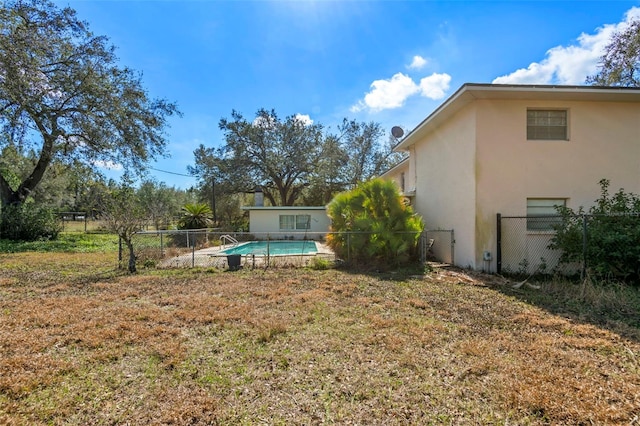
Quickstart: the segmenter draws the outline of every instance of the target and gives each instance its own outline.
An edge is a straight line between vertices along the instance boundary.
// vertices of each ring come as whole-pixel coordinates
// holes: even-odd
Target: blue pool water
[[[266,255],[268,250],[268,255],[290,255],[313,254],[317,254],[317,247],[314,241],[254,241],[246,243],[227,249],[221,251],[220,253],[228,255],[238,254],[243,255],[251,254],[260,255]]]

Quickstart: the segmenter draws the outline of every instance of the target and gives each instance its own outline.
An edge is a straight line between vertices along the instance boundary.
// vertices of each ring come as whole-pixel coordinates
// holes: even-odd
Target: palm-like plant
[[[408,263],[415,250],[420,234],[424,228],[423,220],[414,213],[411,207],[404,204],[400,193],[395,183],[378,178],[361,184],[354,190],[338,194],[328,206],[328,213],[332,221],[332,231],[327,238],[327,242],[338,256],[360,263],[381,266],[393,266]]]
[[[182,217],[179,223],[179,229],[201,229],[209,227],[213,225],[213,221],[211,217],[212,211],[208,205],[203,203],[190,203],[182,207]]]

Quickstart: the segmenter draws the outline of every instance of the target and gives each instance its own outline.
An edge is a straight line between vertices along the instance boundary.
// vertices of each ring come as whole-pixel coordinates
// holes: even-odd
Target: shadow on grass
[[[364,275],[381,280],[399,282],[405,282],[409,280],[423,277],[429,274],[434,269],[428,264],[424,264],[420,262],[415,262],[405,265],[397,267],[382,267],[378,265],[369,265],[340,261],[333,266],[342,272],[355,275]]]
[[[640,342],[640,287],[617,282],[602,282],[591,279],[581,280],[557,276],[524,277],[507,277],[466,270],[448,265],[431,263],[424,264],[416,263],[399,268],[383,270],[372,267],[344,263],[337,268],[349,274],[361,274],[387,281],[402,282],[428,276],[433,273],[449,275],[451,280],[482,285],[531,305],[538,307],[552,314],[564,317],[574,321],[598,326],[630,339]]]
[[[525,281],[514,278],[507,278],[491,275],[475,276],[489,287],[502,293],[549,312],[578,322],[587,323],[609,330],[624,337],[640,342],[640,287],[616,282],[601,282],[589,278],[582,280],[572,280],[559,276],[534,277]]]

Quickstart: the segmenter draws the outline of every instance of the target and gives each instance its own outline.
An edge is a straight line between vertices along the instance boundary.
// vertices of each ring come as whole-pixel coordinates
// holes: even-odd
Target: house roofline
[[[407,155],[407,157],[403,159],[395,165],[387,170],[380,174],[380,177],[383,177],[404,166],[409,162],[409,158]]]
[[[326,210],[326,206],[244,206],[240,208],[243,210],[301,210]]]
[[[465,83],[412,130],[394,147],[394,151],[405,151],[416,142],[418,137],[457,112],[470,103],[477,99],[533,100],[599,101],[620,102],[640,102],[640,88],[636,87],[561,85],[528,85],[506,84]]]
[[[640,92],[640,87],[612,86],[582,85],[564,85],[542,84],[502,84],[480,83],[473,83],[469,82],[463,84],[460,89],[464,87],[486,88],[491,90],[508,89],[520,89],[524,90],[533,89],[550,89],[569,90],[592,91],[631,91]]]

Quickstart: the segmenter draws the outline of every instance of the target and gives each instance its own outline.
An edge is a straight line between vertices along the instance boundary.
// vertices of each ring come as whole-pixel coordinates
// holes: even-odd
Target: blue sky
[[[623,29],[630,18],[640,18],[640,1],[319,1],[156,1],[101,0],[55,1],[60,6],[72,6],[95,34],[106,35],[117,48],[120,64],[143,73],[143,84],[151,95],[176,102],[184,117],[171,119],[168,134],[170,157],[150,165],[155,169],[187,175],[187,166],[193,164],[193,152],[199,145],[220,146],[224,141],[217,124],[235,109],[251,121],[259,108],[274,109],[282,119],[295,114],[334,130],[343,118],[379,122],[388,131],[395,125],[411,130],[464,83],[583,84],[586,76],[594,73],[612,31]],[[150,175],[166,185],[187,188],[196,183],[196,179],[152,170]]]

